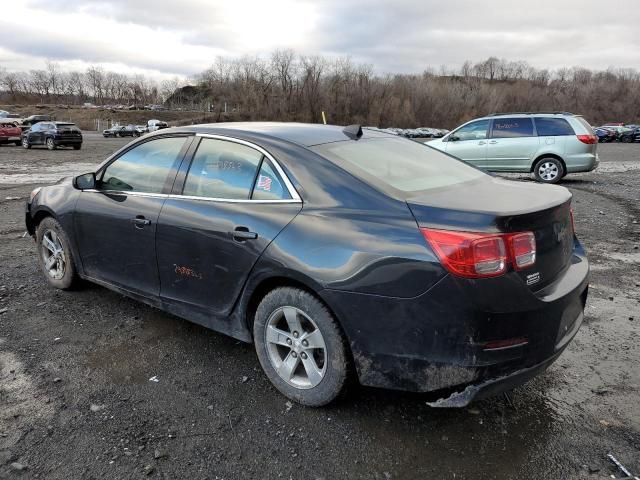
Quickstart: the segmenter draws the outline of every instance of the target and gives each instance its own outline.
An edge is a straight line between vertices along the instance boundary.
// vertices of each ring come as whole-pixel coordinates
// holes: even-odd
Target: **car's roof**
[[[202,133],[220,134],[220,130],[229,130],[229,134],[259,134],[263,136],[275,138],[298,144],[306,147],[321,144],[348,140],[352,138],[344,132],[344,126],[298,123],[276,122],[231,122],[229,123],[221,123],[194,125],[187,127],[179,127],[174,130],[181,131],[187,130]],[[395,137],[394,135],[364,128],[362,138],[385,137]]]

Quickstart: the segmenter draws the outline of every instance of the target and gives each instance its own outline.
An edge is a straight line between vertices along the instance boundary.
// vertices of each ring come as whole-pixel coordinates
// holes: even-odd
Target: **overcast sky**
[[[581,66],[603,70],[610,66],[640,68],[640,7],[633,2],[614,3],[591,0],[491,0],[486,2],[475,0],[312,0],[306,1],[278,0],[10,0],[3,3],[0,18],[0,66],[10,70],[26,70],[43,67],[46,59],[56,60],[66,69],[83,69],[92,64],[127,73],[141,73],[161,77],[194,75],[209,66],[217,56],[265,55],[277,48],[292,48],[301,53],[351,57],[355,61],[373,64],[377,72],[420,72],[429,66],[459,67],[466,59],[477,61],[492,56],[514,60],[525,60],[537,67]]]

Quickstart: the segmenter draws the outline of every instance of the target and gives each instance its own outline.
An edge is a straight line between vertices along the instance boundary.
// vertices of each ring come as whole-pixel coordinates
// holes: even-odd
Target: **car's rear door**
[[[514,118],[497,118],[493,119],[490,138],[488,142],[486,168],[491,171],[529,171],[533,158],[538,150],[540,141],[535,131],[532,118],[512,117]]]
[[[212,315],[225,315],[230,312],[255,262],[278,233],[295,217],[302,207],[301,200],[274,159],[258,146],[232,138],[202,136],[190,163],[185,161],[179,172],[173,194],[167,199],[159,219],[156,243],[161,286],[161,298]]]
[[[138,143],[124,152],[99,172],[96,190],[82,190],[74,214],[75,234],[84,273],[93,279],[106,282],[146,296],[158,296],[159,284],[155,240],[158,218],[175,179],[177,170],[193,137],[181,135],[152,138]]]
[[[484,167],[486,162],[487,143],[487,139],[490,123],[489,119],[481,119],[467,124],[461,127],[447,136],[445,151],[450,154],[464,161],[479,167]]]

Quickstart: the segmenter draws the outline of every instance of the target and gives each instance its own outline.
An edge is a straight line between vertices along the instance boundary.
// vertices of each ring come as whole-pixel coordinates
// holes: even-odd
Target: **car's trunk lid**
[[[406,199],[408,205],[420,227],[471,232],[503,233],[532,231],[536,239],[537,257],[534,265],[518,273],[533,291],[550,284],[567,267],[573,251],[574,240],[570,209],[571,195],[567,189],[555,186],[516,182],[495,178],[490,178],[417,194]]]

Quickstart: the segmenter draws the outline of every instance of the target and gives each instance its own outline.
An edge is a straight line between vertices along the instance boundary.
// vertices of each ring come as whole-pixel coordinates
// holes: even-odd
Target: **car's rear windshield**
[[[578,116],[573,117],[580,122],[587,130],[589,132],[593,131],[592,130],[592,127],[587,120],[584,117]]]
[[[354,141],[347,141],[323,144],[311,148],[315,151],[356,176],[370,183],[385,185],[402,192],[413,192],[450,186],[475,180],[484,176],[484,173],[435,149],[411,140],[396,138],[376,138]]]

